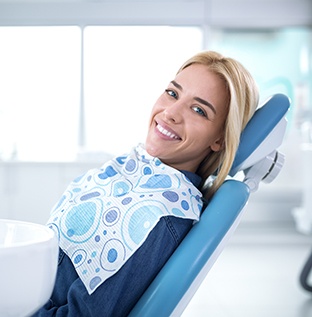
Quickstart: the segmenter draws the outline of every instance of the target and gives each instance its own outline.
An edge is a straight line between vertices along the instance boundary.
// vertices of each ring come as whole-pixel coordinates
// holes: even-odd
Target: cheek
[[[151,124],[155,115],[157,111],[156,110],[157,108],[156,103],[152,108],[150,113],[149,120],[149,124]]]
[[[167,101],[167,96],[164,94],[163,94],[159,96],[154,105],[152,111],[158,110],[156,111],[158,111],[164,108],[165,105]]]
[[[151,110],[151,117],[157,113],[161,107],[160,108],[161,102],[161,97],[159,97],[156,101]]]
[[[197,126],[197,128],[193,128],[192,130],[193,136],[195,143],[205,151],[206,150],[210,149],[210,148],[221,136],[220,130],[217,131],[211,127],[203,126]]]
[[[204,138],[205,139],[210,138],[213,131],[212,126],[211,128],[211,123],[208,123],[208,121],[204,119],[200,120],[194,120],[194,117],[190,119],[192,120],[188,120],[192,123],[190,125],[189,123],[188,129],[193,135],[193,137],[198,139],[198,141],[200,141]]]

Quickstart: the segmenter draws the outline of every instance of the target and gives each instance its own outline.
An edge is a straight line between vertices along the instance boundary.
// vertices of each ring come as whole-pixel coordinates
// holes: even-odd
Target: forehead
[[[224,81],[222,80],[220,76],[211,70],[208,66],[200,64],[191,64],[176,75],[176,79],[180,79],[182,81],[186,84],[196,83],[196,85],[200,88],[209,89],[207,88],[212,87],[215,89],[223,88],[225,85]]]
[[[227,106],[229,98],[228,91],[225,83],[221,76],[217,74],[210,70],[208,66],[200,64],[192,64],[184,69],[176,75],[175,81],[180,84],[184,92],[193,96],[194,97],[198,97],[206,100],[215,106],[219,108],[223,108]]]

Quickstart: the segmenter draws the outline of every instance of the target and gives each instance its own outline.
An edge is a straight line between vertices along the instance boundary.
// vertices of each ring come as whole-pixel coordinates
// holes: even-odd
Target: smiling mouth
[[[180,140],[181,138],[172,132],[171,132],[167,130],[158,123],[156,126],[156,128],[157,128],[159,132],[168,137],[172,139]]]

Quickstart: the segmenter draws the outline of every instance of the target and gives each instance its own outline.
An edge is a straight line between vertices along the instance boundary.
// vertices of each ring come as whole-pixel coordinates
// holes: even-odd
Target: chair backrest
[[[284,163],[283,156],[275,150],[282,142],[286,127],[286,120],[285,116],[290,106],[289,98],[281,94],[276,94],[266,101],[264,105],[257,110],[242,134],[238,151],[229,176],[233,176],[240,171],[244,171],[246,180],[240,181],[232,179],[226,180],[214,195],[203,212],[200,221],[196,223],[170,258],[130,313],[129,317],[180,316],[200,285],[238,225],[242,215],[242,211],[248,200],[250,192],[256,190],[260,181],[271,182],[276,176]]]

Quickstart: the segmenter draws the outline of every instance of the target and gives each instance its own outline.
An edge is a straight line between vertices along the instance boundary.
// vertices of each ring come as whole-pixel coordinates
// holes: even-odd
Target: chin
[[[154,156],[154,153],[158,152],[154,150],[156,149],[152,146],[151,146],[147,143],[145,143],[145,149],[149,155]]]

